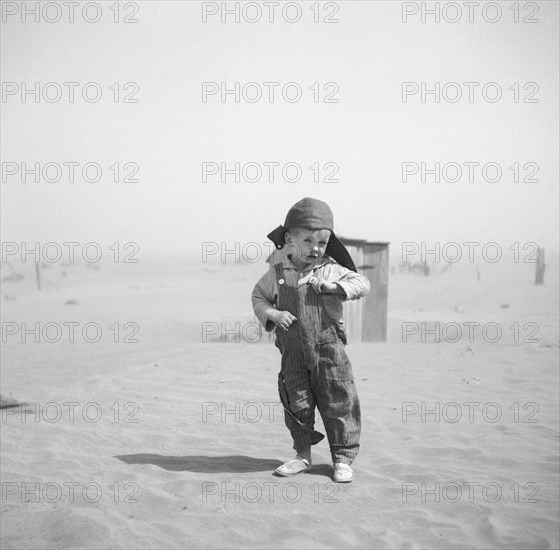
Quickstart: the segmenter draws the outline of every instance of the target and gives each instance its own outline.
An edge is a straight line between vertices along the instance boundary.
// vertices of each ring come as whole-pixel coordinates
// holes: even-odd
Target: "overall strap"
[[[282,263],[279,263],[274,266],[276,273],[276,280],[278,291],[278,297],[277,308],[284,311],[288,311],[297,317],[299,314],[299,310],[298,289],[290,287],[287,283],[284,277],[284,271]]]

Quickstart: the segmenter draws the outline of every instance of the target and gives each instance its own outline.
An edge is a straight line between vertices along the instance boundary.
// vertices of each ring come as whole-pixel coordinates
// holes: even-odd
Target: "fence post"
[[[36,279],[37,283],[37,287],[40,292],[41,289],[40,268],[40,267],[38,262],[35,263]]]
[[[535,284],[540,285],[544,284],[544,274],[546,265],[545,262],[545,249],[539,248],[537,252],[537,261],[535,279]]]

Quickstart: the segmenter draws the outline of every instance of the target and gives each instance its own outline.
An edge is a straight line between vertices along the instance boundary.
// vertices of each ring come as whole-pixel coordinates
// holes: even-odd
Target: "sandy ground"
[[[471,266],[431,276],[391,274],[387,344],[350,344],[348,348],[362,405],[363,435],[353,484],[334,485],[326,440],[313,448],[314,471],[289,479],[271,476],[272,470],[292,455],[291,443],[278,403],[276,380],[280,355],[264,334],[255,344],[252,327],[238,343],[232,334],[222,344],[220,323],[248,328],[252,320],[249,294],[264,265],[103,265],[97,270],[78,265],[43,270],[43,291],[36,291],[31,266],[20,266],[24,280],[3,283],[2,394],[26,403],[23,407],[2,410],[1,474],[2,488],[2,548],[559,548],[558,265],[551,261],[542,287],[533,286],[531,266],[483,266],[479,282]],[[22,322],[41,325],[38,344],[31,333],[21,342]],[[493,333],[479,330],[489,322],[502,328],[502,337],[492,344]],[[459,341],[450,343],[455,333],[441,331],[452,322],[464,328]],[[419,332],[403,340],[402,323],[417,323]],[[443,340],[437,343],[420,329],[438,327]],[[219,330],[202,342],[202,325]],[[68,322],[77,323],[73,343],[68,338]],[[480,323],[469,342],[467,323]],[[90,322],[87,337],[100,340],[87,343],[81,331]]]

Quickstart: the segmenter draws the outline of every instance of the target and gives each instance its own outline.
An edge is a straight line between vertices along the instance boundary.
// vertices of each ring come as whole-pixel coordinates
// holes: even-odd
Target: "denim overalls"
[[[287,331],[276,327],[276,345],[282,354],[281,369],[278,380],[280,397],[285,410],[285,421],[294,441],[294,448],[298,453],[322,440],[324,435],[314,430],[315,406],[319,409],[326,430],[333,462],[352,463],[358,453],[361,424],[360,417],[360,407],[350,362],[345,351],[345,335],[339,332],[334,322],[328,315],[320,295],[316,294],[310,285],[303,285],[296,288],[286,285],[282,264],[275,265],[278,288],[277,310],[291,312],[297,319]]]

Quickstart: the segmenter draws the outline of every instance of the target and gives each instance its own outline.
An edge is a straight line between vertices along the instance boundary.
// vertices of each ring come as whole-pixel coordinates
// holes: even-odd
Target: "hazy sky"
[[[347,236],[394,242],[409,241],[536,242],[550,249],[558,247],[559,162],[558,153],[558,2],[536,2],[539,12],[533,16],[520,5],[520,16],[539,20],[535,23],[514,22],[513,2],[500,2],[503,14],[494,24],[485,21],[479,7],[470,24],[466,6],[459,22],[422,22],[420,12],[402,23],[402,2],[341,0],[315,4],[321,20],[337,9],[338,24],[314,23],[313,2],[295,2],[303,14],[299,23],[285,22],[279,7],[272,24],[264,11],[260,22],[234,21],[231,15],[223,24],[218,13],[202,23],[202,1],[146,1],[122,3],[120,17],[135,16],[139,23],[114,23],[113,2],[96,2],[104,10],[98,23],[85,22],[78,7],[75,23],[68,23],[66,11],[58,23],[22,21],[20,12],[1,24],[1,76],[6,94],[2,100],[2,159],[6,181],[2,183],[2,241],[138,242],[143,254],[166,253],[197,254],[203,241],[264,242],[268,232],[283,222],[288,207],[304,196],[320,197],[333,207],[337,230]],[[455,183],[411,176],[405,184],[401,179],[402,162],[463,165],[463,177]],[[231,174],[223,184],[218,173],[202,181],[202,162],[226,163],[228,168],[254,162],[264,171],[260,182],[236,181]],[[412,95],[403,103],[402,82],[434,84],[459,83],[463,96],[456,102]],[[23,163],[57,163],[65,170],[59,181],[24,182],[9,172]],[[255,103],[212,95],[202,102],[202,82],[243,86],[250,81],[260,84],[246,89],[251,98],[260,89],[264,97]],[[37,81],[51,98],[58,88],[43,85],[58,82],[63,94],[59,101],[21,99],[22,82],[31,89]],[[478,166],[470,183],[466,163],[498,163],[503,173],[500,182],[485,181]],[[122,167],[127,162],[138,164],[137,183],[112,182],[115,162],[121,165],[120,179],[129,172]],[[103,171],[100,182],[85,182],[80,173],[86,162],[97,162]],[[485,100],[480,92],[487,82],[496,82],[504,95],[495,104]],[[100,101],[90,103],[82,99],[84,84],[95,81],[103,92]],[[304,94],[298,103],[282,99],[282,86],[295,81]],[[282,166],[291,162],[302,167],[300,182],[283,181]],[[313,182],[313,163],[319,163],[321,181],[337,166],[336,181]],[[74,183],[69,182],[64,162],[80,162]],[[136,103],[121,102],[135,87],[123,88],[127,82],[137,83]],[[266,82],[279,82],[274,103],[268,101]],[[267,181],[267,163],[280,163],[274,182]],[[65,82],[77,82],[75,102],[69,103]],[[445,98],[454,99],[457,86],[447,86]],[[520,182],[514,183],[513,163],[519,163]],[[474,100],[471,104],[465,82],[473,82]],[[314,103],[313,83],[319,83],[320,101]],[[537,181],[522,182],[538,166]],[[514,102],[513,83],[519,83],[520,101]],[[9,12],[22,3],[2,2]],[[119,103],[114,103],[114,94],[116,81],[120,90]],[[332,91],[337,103],[322,102]],[[487,87],[488,97],[493,97],[496,87]],[[55,7],[45,16],[56,18]],[[497,17],[489,8],[487,18]]]

